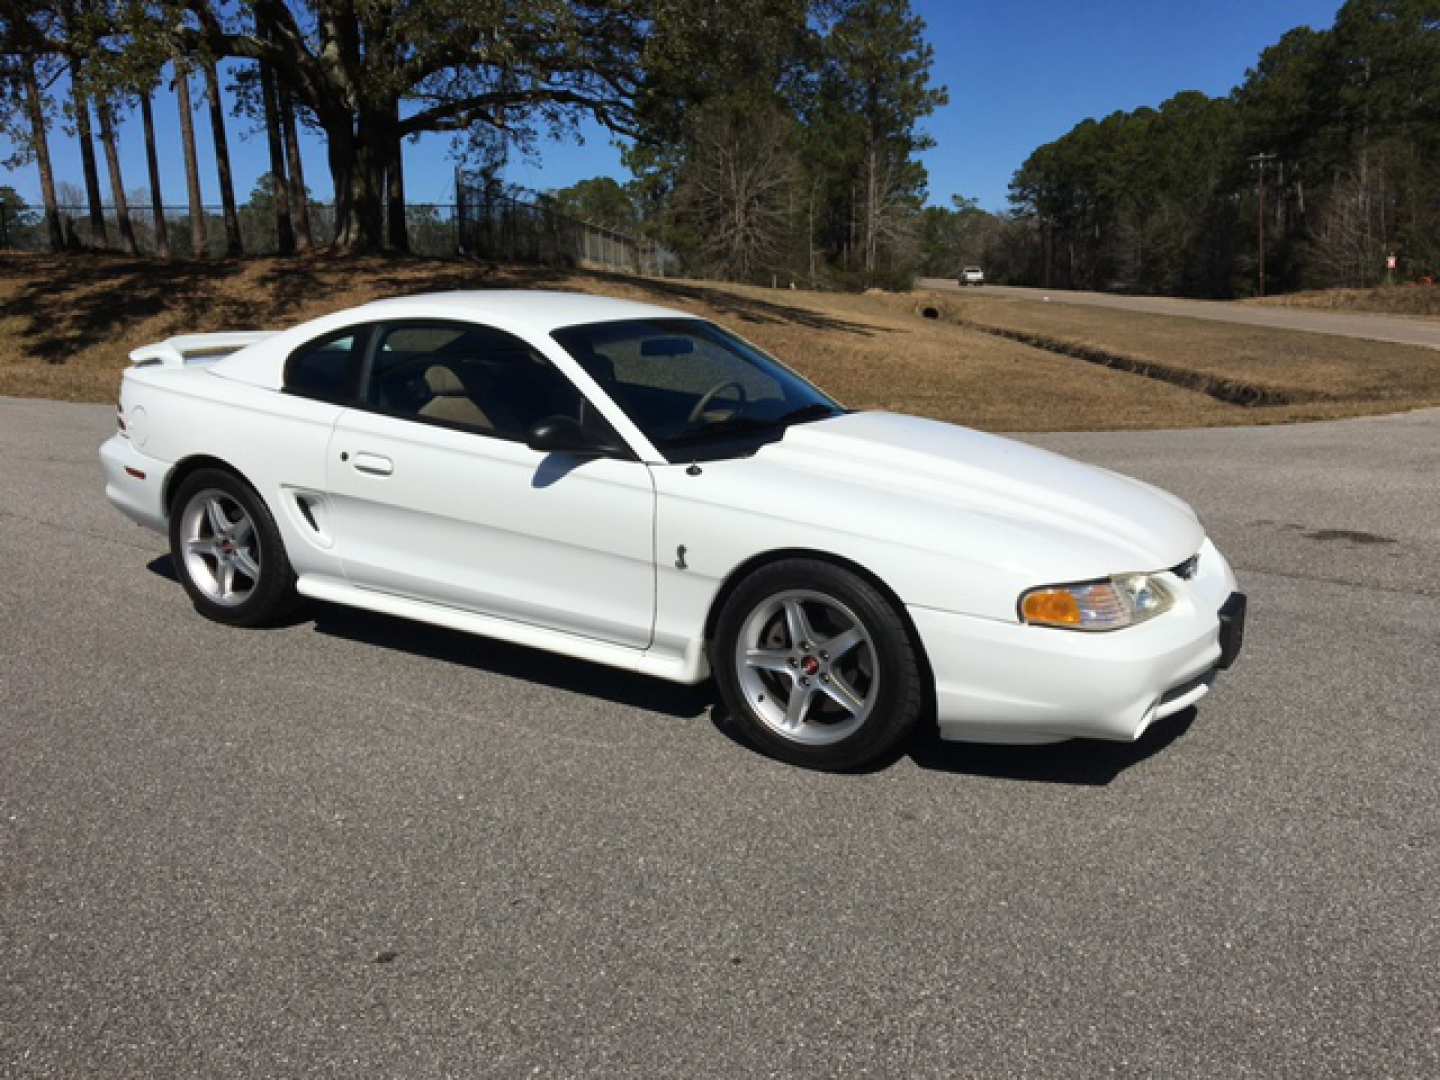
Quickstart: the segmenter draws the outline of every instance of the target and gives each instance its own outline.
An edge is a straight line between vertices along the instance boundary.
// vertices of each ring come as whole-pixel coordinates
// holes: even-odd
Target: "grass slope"
[[[1323,400],[1260,408],[1231,404],[1184,385],[1100,365],[958,325],[955,318],[977,314],[967,303],[941,298],[948,319],[926,319],[919,313],[933,302],[920,295],[839,295],[535,268],[489,268],[454,260],[328,257],[161,263],[114,256],[0,258],[0,394],[86,401],[112,401],[129,349],[182,332],[282,327],[379,297],[445,289],[522,287],[573,290],[654,302],[722,322],[788,362],[850,406],[910,412],[997,431],[1148,428],[1260,423],[1391,409],[1440,400],[1440,386],[1423,382],[1415,350],[1268,331],[1264,340],[1249,340],[1250,330],[1218,326],[1185,346],[1192,321],[1113,313],[1114,322],[1102,324],[1074,307],[1043,328],[1048,336],[1104,342],[1207,372],[1218,370],[1309,385],[1318,378],[1329,387]],[[1035,320],[1017,307],[1004,317],[1018,324]],[[1434,368],[1440,368],[1440,354],[1428,354]]]
[[[996,296],[970,298],[936,293],[934,302],[944,317],[970,327],[989,330],[1130,370],[1150,370],[1155,378],[1190,387],[1196,392],[1235,402],[1260,402],[1241,409],[1251,422],[1320,418],[1400,410],[1440,403],[1440,350],[1192,318]]]
[[[1440,318],[1440,286],[1411,284],[1361,289],[1327,289],[1306,291],[1244,301],[1249,304],[1343,311],[1367,312]]]

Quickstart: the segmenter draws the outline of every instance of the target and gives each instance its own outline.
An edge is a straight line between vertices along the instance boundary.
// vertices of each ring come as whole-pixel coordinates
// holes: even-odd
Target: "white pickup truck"
[[[982,268],[977,266],[965,266],[957,283],[962,287],[971,286],[983,286],[984,282],[984,274]]]

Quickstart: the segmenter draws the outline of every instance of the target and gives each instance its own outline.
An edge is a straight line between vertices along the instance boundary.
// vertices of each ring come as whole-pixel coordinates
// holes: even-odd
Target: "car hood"
[[[846,528],[875,535],[936,525],[942,534],[956,528],[982,535],[1024,537],[1024,549],[1056,553],[1042,560],[1057,571],[1083,577],[1169,568],[1197,553],[1205,534],[1192,509],[1180,499],[1149,484],[1013,440],[938,421],[882,412],[860,412],[790,428],[782,441],[764,447],[749,461],[761,470],[803,474],[822,488],[851,487],[849,506],[877,520],[849,523]],[[917,546],[931,546],[912,535],[906,541]],[[907,513],[906,507],[925,507],[925,512]]]

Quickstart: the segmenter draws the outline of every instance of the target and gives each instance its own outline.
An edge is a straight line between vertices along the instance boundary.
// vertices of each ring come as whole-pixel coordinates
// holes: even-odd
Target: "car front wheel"
[[[905,624],[892,603],[865,579],[839,566],[812,560],[786,560],[764,567],[741,583],[722,608],[712,646],[712,665],[730,713],[750,741],[774,757],[808,767],[831,770],[855,768],[892,754],[913,731],[924,701],[919,661]]]

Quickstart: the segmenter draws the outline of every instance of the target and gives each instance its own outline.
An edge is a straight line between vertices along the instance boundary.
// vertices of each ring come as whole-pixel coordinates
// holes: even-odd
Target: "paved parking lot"
[[[0,1076],[37,1076],[1187,1076],[1440,1076],[1440,412],[1303,427],[1036,437],[1034,441],[1162,483],[1195,503],[1252,597],[1247,654],[1212,697],[1136,746],[1079,743],[1029,750],[923,745],[888,769],[854,777],[807,774],[748,752],[712,721],[712,694],[334,607],[275,631],[230,630],[199,619],[170,577],[162,540],[126,523],[103,502],[94,450],[114,422],[110,408],[0,400]]]

